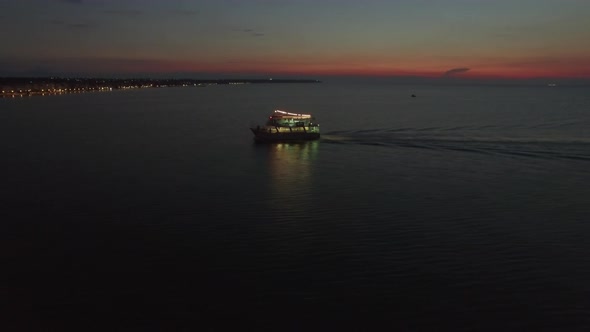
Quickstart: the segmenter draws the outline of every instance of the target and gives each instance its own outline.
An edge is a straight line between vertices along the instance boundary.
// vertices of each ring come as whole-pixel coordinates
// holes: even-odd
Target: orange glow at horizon
[[[100,75],[111,73],[122,73],[127,75],[146,74],[156,74],[160,75],[175,74],[239,75],[274,76],[317,76],[402,77],[440,78],[447,77],[473,79],[530,79],[535,78],[590,79],[590,57],[536,57],[445,58],[409,56],[392,58],[381,56],[336,55],[325,53],[316,55],[295,56],[268,55],[261,57],[226,58],[216,59],[211,56],[201,56],[199,60],[187,59],[134,59],[130,57],[107,57],[64,59],[55,58],[52,63],[57,70],[73,73],[92,70],[91,75]]]
[[[180,61],[165,61],[154,64],[149,64],[138,66],[129,66],[125,68],[112,68],[118,71],[133,73],[149,72],[162,74],[171,73],[245,74],[262,75],[294,75],[317,76],[343,76],[386,77],[390,76],[405,77],[411,76],[416,77],[432,78],[443,77],[446,72],[455,68],[449,65],[428,63],[422,64],[414,63],[403,66],[390,65],[379,63],[353,64],[333,62],[329,63],[296,63],[292,64],[286,63],[265,63],[221,64],[208,63],[202,64],[194,62]],[[468,70],[449,76],[459,78],[484,79],[519,79],[542,78],[590,78],[590,60],[586,63],[559,64],[555,65],[536,64],[517,66],[510,64],[481,65],[467,66]]]

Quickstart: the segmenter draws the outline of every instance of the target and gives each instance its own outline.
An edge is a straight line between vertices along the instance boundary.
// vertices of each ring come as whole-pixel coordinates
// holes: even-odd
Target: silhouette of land
[[[320,83],[320,80],[302,79],[187,79],[142,79],[138,78],[126,79],[86,78],[37,77],[0,77],[0,96],[5,97],[40,95],[50,95],[68,93],[75,93],[97,91],[108,91],[124,89],[153,88],[176,87],[204,87],[210,85],[266,84],[305,83]]]

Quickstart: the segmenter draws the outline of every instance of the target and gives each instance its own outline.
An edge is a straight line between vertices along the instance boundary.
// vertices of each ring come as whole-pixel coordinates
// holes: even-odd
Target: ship
[[[318,123],[315,123],[315,118],[310,114],[306,114],[292,113],[280,110],[274,110],[268,119],[265,125],[250,128],[254,135],[255,142],[299,142],[317,140],[320,138],[320,128]]]

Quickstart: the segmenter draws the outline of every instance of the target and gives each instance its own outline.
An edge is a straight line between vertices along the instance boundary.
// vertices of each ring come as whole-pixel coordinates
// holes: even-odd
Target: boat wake
[[[469,153],[490,154],[547,159],[564,159],[586,161],[590,161],[590,138],[566,138],[518,136],[483,135],[479,133],[469,132],[465,127],[449,128],[431,128],[408,128],[372,129],[348,131],[346,130],[329,132],[323,135],[321,141],[330,144],[346,144],[367,145],[394,148],[403,148],[456,151]],[[484,128],[489,129],[491,125]]]

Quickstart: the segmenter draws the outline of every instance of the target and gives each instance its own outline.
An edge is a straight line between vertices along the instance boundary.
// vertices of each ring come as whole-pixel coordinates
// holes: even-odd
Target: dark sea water
[[[284,84],[152,89],[0,100],[1,203],[0,232],[2,331],[61,331],[66,329],[113,331],[199,331],[240,330],[305,331],[367,330],[590,331],[590,87],[485,87],[328,84]],[[263,121],[274,108],[313,113],[321,125],[322,140],[306,144],[254,145],[248,126]]]

